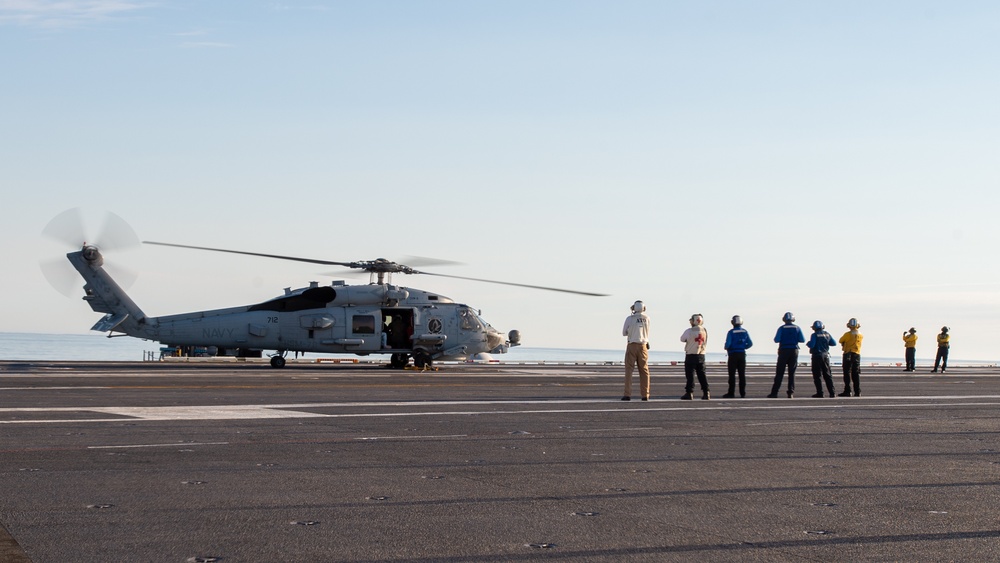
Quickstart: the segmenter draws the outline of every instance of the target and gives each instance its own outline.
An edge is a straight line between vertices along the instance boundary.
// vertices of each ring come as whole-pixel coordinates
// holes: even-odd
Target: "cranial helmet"
[[[647,309],[644,304],[641,300],[637,300],[631,307],[632,313],[639,313],[643,312]]]
[[[703,324],[703,316],[700,314],[693,314],[690,319],[690,323],[693,328],[702,324]]]
[[[731,324],[735,327],[741,326],[744,323],[739,315],[734,315],[731,320]]]
[[[820,331],[825,329],[825,325],[819,320],[816,320],[812,325],[813,330],[816,331]]]
[[[782,320],[787,323],[790,323],[795,321],[795,317],[794,316],[791,312],[787,312],[783,315]]]
[[[860,324],[856,318],[851,318],[848,322],[846,326],[851,329],[855,329],[860,327]]]

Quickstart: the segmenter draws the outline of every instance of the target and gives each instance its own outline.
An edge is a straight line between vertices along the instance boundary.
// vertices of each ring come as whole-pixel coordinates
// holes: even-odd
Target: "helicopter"
[[[315,281],[298,289],[285,288],[283,294],[261,302],[242,306],[155,317],[146,315],[104,268],[104,257],[98,244],[85,243],[66,257],[85,282],[83,298],[94,311],[105,314],[90,330],[108,332],[108,337],[127,336],[160,342],[169,349],[197,349],[210,356],[262,357],[265,350],[271,350],[270,367],[284,368],[288,353],[343,353],[360,355],[389,354],[389,367],[404,369],[412,360],[415,367],[429,370],[437,360],[463,360],[483,353],[502,354],[521,344],[520,332],[514,329],[505,334],[492,327],[476,309],[434,292],[391,284],[393,274],[436,276],[589,296],[601,296],[605,294],[428,272],[385,259],[345,262],[151,241],[142,241],[148,245],[235,254],[324,265],[341,266],[370,273],[368,285],[350,285],[338,280],[324,286]],[[78,221],[69,210],[43,230],[43,234],[65,241],[73,241]],[[118,217],[109,213],[105,231],[131,229]],[[123,237],[138,240],[133,231]],[[67,230],[61,223],[74,225]]]

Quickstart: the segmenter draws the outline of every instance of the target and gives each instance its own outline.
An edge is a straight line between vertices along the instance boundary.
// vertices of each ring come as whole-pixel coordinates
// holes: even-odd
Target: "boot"
[[[845,391],[837,395],[840,397],[851,397],[852,395],[849,389],[845,389]]]
[[[706,390],[707,391],[704,391],[702,398],[702,400],[710,400],[710,392]]]
[[[693,398],[692,394],[690,392],[686,392],[681,398],[681,400],[692,400]]]

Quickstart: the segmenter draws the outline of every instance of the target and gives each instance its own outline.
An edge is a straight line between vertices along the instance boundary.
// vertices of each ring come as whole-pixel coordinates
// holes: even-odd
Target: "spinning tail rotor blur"
[[[42,236],[59,244],[69,251],[79,250],[86,246],[98,247],[102,252],[108,251],[118,252],[137,248],[140,244],[139,238],[131,227],[119,216],[109,212],[105,214],[96,233],[88,229],[81,208],[72,208],[61,213],[52,219],[42,230]],[[80,280],[76,271],[63,257],[40,261],[40,267],[44,276],[51,286],[64,295],[71,297]],[[119,267],[114,269],[116,277],[125,288],[133,283],[138,276]]]

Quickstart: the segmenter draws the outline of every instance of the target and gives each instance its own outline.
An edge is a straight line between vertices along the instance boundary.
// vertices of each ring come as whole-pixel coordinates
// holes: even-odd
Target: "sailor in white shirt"
[[[625,379],[623,401],[631,401],[632,373],[637,366],[640,378],[640,389],[642,401],[648,400],[650,392],[650,374],[648,366],[648,342],[650,326],[650,319],[645,313],[646,307],[642,301],[637,301],[631,306],[632,314],[626,319],[622,333],[627,339],[627,346],[625,356]]]

